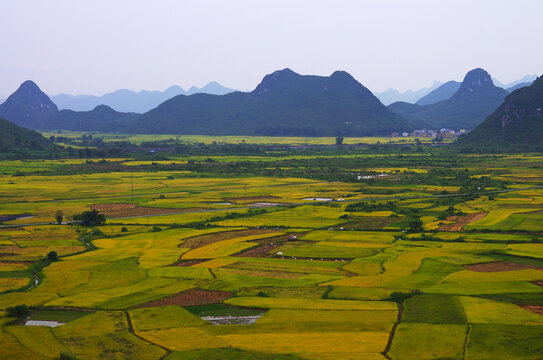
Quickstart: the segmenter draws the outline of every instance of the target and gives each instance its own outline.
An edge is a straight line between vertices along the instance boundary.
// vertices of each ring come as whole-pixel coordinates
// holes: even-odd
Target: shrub
[[[128,232],[128,229],[126,227],[122,227],[121,230],[121,232]]]
[[[405,292],[395,291],[390,294],[390,300],[391,300],[399,304],[403,303],[403,301],[413,296],[421,293],[420,290],[413,290],[410,292]]]
[[[63,351],[61,351],[59,359],[62,360],[77,360],[77,357],[71,353]]]
[[[419,232],[423,231],[423,224],[422,220],[419,219],[421,218],[416,218],[418,219],[415,219],[409,223],[409,232]]]
[[[28,306],[24,304],[20,305],[17,305],[13,307],[7,307],[6,310],[6,314],[8,317],[23,318],[28,317],[26,316],[30,315],[30,310]]]
[[[58,261],[58,255],[56,251],[50,251],[47,255],[47,259],[52,262],[57,261]]]

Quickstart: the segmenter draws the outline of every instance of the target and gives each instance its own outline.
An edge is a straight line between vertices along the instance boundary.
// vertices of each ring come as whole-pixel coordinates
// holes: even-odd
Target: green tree
[[[74,215],[73,219],[76,221],[80,222],[81,225],[86,226],[99,226],[105,224],[106,220],[106,217],[102,214],[95,210],[90,210],[92,211],[85,211],[82,213],[78,215]]]
[[[50,251],[47,255],[47,259],[52,262],[57,261],[58,261],[58,255],[56,251]]]
[[[61,210],[57,210],[55,213],[55,219],[58,225],[59,223],[59,226],[62,222],[64,215],[63,216],[63,211]]]
[[[423,223],[421,219],[419,218],[417,218],[415,219],[409,223],[409,232],[419,232],[423,231]]]
[[[336,139],[336,145],[342,145],[344,140],[345,139],[341,136],[337,136]]]
[[[30,316],[30,310],[28,306],[24,304],[20,305],[17,305],[13,307],[7,307],[6,310],[6,315],[9,317],[22,318],[26,318],[29,314]]]

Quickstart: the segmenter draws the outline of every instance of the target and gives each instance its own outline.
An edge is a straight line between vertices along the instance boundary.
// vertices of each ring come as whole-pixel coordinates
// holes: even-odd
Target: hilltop
[[[57,107],[49,98],[33,81],[27,80],[21,84],[19,88],[0,105],[0,117],[8,120],[19,126],[33,129],[37,129],[41,127],[49,117],[58,111]]]
[[[449,98],[430,105],[417,105],[399,102],[390,105],[388,108],[409,121],[418,128],[432,128],[473,129],[478,125],[491,113],[499,106],[508,93],[507,91],[494,85],[490,76],[485,70],[478,68],[468,72],[457,91]]]
[[[229,134],[260,135],[293,135],[314,136],[325,135],[332,136],[340,134],[352,136],[388,134],[393,131],[407,130],[413,128],[409,123],[389,110],[365,87],[344,71],[337,71],[328,77],[322,76],[300,75],[289,69],[284,69],[265,76],[259,85],[251,92],[237,92],[221,95],[196,94],[189,96],[179,95],[163,103],[156,108],[140,116],[127,129],[134,133],[164,133],[220,135]]]

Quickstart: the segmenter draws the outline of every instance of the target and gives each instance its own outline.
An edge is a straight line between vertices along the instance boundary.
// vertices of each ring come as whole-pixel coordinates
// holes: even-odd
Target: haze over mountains
[[[190,95],[198,93],[205,93],[217,95],[223,95],[237,90],[227,88],[218,83],[213,81],[201,88],[193,86],[187,91],[179,86],[172,86],[163,91],[149,91],[145,90],[138,92],[125,89],[121,89],[101,96],[85,95],[76,95],[62,94],[51,96],[51,100],[61,109],[66,109],[78,111],[88,111],[93,109],[99,105],[106,105],[119,112],[126,112],[143,113],[154,108],[163,102],[173,97],[181,94],[186,95]]]
[[[387,106],[395,102],[401,101],[409,103],[415,103],[421,98],[425,96],[433,91],[443,84],[439,81],[434,81],[433,85],[429,87],[416,90],[412,90],[410,89],[404,92],[401,92],[397,90],[392,88],[382,92],[374,92],[375,96],[379,98],[382,103]]]
[[[399,101],[386,107],[369,90],[344,71],[337,71],[329,76],[300,75],[287,68],[267,75],[252,92],[229,92],[223,95],[215,95],[200,93],[189,95],[176,95],[141,115],[134,112],[121,112],[103,104],[86,111],[61,110],[31,81],[25,81],[0,107],[0,116],[28,129],[112,132],[178,134],[302,136],[363,136],[382,135],[425,128],[473,129],[498,107],[507,95],[507,91],[494,85],[490,76],[484,69],[475,69],[467,73],[462,83],[450,81],[437,87],[414,104]],[[128,103],[138,97],[149,99],[153,92],[127,92]],[[168,96],[183,89],[172,87],[163,92],[156,92],[155,96]],[[207,91],[230,91],[212,82],[206,87]],[[110,99],[123,99],[123,90],[110,94]],[[527,77],[515,82],[514,86],[522,86]],[[204,90],[193,88],[188,92]]]
[[[414,90],[408,90],[404,92],[401,92],[395,89],[389,89],[383,92],[375,92],[374,94],[387,106],[395,102],[403,102],[421,105],[429,105],[449,98],[457,91],[460,86],[461,82],[452,80],[447,82],[435,81],[431,87]],[[494,78],[491,78],[496,86],[506,89],[509,93],[519,88],[530,85],[538,77],[535,75],[527,75],[522,78],[505,85]]]

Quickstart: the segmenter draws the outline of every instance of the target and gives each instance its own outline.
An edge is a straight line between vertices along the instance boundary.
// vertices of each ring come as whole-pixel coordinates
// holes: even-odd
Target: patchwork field
[[[454,156],[407,153],[370,154],[366,148],[357,154],[304,153],[241,155],[182,155],[165,158],[146,156],[110,158],[100,164],[79,159],[14,161],[2,160],[0,180],[0,359],[54,359],[67,352],[81,359],[282,359],[540,359],[543,348],[543,193],[537,155],[513,157],[504,155]],[[74,216],[93,209],[106,216],[105,225],[88,226],[73,220]],[[25,326],[26,321],[60,322],[59,327]],[[297,138],[289,140],[301,145],[334,140]],[[27,305],[29,311],[18,317],[12,314],[16,305]],[[183,137],[183,141],[211,143],[213,138]],[[274,138],[251,138],[250,143],[284,142]],[[496,168],[496,157],[509,162],[507,168]],[[242,138],[228,137],[227,142],[240,143]],[[357,144],[364,139],[349,139],[347,144]]]

